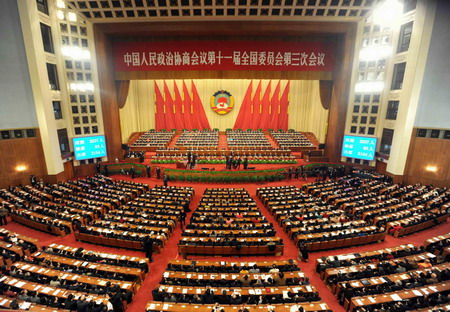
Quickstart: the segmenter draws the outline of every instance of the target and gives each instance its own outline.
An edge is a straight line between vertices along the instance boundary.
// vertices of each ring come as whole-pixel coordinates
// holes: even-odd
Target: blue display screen
[[[106,147],[105,138],[102,134],[101,136],[81,137],[77,138],[73,138],[73,143],[75,156],[76,160],[82,160],[96,158],[105,157],[107,154]]]
[[[366,137],[354,136],[345,135],[343,140],[342,155],[344,157],[354,158],[358,159],[367,160],[374,160],[375,154],[377,143],[377,138],[370,137]]]

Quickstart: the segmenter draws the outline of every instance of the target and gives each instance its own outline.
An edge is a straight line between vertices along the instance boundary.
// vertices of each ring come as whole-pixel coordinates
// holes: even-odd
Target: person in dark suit
[[[136,172],[134,166],[132,166],[131,169],[131,173],[132,179],[134,179],[136,174]]]
[[[147,177],[150,178],[151,176],[151,168],[148,164],[146,167],[146,169]]]
[[[244,170],[248,169],[248,160],[247,156],[244,160],[243,164]]]
[[[161,169],[158,167],[156,167],[156,173],[157,179],[158,179],[162,178],[160,177],[161,173]]]
[[[184,224],[185,226],[186,213],[183,211],[182,211],[179,216],[180,226],[180,227],[183,231]]]
[[[169,179],[167,175],[164,175],[163,180],[165,188],[166,186],[167,188],[168,184]]]
[[[143,244],[143,248],[147,258],[149,258],[150,262],[153,262],[152,255],[153,257],[153,243],[154,245],[153,239],[149,236],[147,236],[144,241]]]
[[[97,162],[96,165],[96,172],[98,175],[101,171],[101,167],[100,162]]]

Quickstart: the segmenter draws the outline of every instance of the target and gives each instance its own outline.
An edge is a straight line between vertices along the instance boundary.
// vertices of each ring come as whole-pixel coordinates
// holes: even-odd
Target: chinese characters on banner
[[[311,71],[332,71],[334,67],[334,45],[321,42],[268,42],[228,41],[209,41],[195,42],[116,42],[113,46],[114,61],[116,71],[137,71],[204,70],[256,70]]]

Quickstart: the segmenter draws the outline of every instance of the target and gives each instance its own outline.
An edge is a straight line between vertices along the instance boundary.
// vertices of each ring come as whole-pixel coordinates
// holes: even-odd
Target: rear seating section
[[[307,311],[330,311],[329,307],[321,301],[318,293],[301,271],[294,260],[243,262],[205,261],[173,260],[168,265],[160,283],[152,292],[153,300],[147,304],[147,311],[222,311],[235,311],[244,306],[251,312],[262,306],[272,306],[278,311],[294,311],[294,307],[298,308],[302,307]]]
[[[447,296],[450,292],[450,264],[442,255],[444,250],[440,248],[435,249],[436,253],[434,254],[426,250],[424,246],[417,247],[413,245],[402,245],[396,247],[359,253],[325,257],[318,259],[316,270],[347,311],[375,311],[379,309],[391,311],[429,309],[449,304],[450,300]],[[434,241],[441,240],[435,237]]]

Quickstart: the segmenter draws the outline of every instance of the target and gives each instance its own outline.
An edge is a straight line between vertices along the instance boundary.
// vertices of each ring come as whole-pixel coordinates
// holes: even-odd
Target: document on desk
[[[389,296],[395,301],[402,301],[402,298],[397,294],[393,294]]]
[[[428,287],[431,291],[435,292],[438,292],[438,289],[434,286],[430,286]]]
[[[313,291],[311,286],[308,285],[304,288],[306,288],[307,292],[312,292]]]
[[[0,306],[5,306],[5,305],[9,300],[8,299],[4,299],[4,300],[0,302]]]
[[[172,287],[168,287],[167,291],[168,293],[172,293],[173,291],[173,287],[171,286]]]
[[[168,310],[169,309],[169,305],[168,304],[164,304],[162,308],[164,310]]]
[[[426,288],[422,288],[421,290],[424,294],[428,295],[429,293],[429,292]]]
[[[255,295],[255,291],[253,289],[249,289],[249,294],[254,295]]]
[[[371,297],[368,297],[369,301],[373,302],[371,303],[376,303],[376,302],[375,298]]]
[[[16,283],[15,286],[19,288],[20,288],[26,284],[25,282],[20,281]]]
[[[41,292],[46,293],[48,293],[53,290],[53,289],[49,287],[44,287],[46,288],[43,288]]]
[[[320,303],[320,308],[323,310],[328,310],[328,309],[327,305],[322,303],[321,305]]]
[[[149,305],[149,310],[155,310],[156,306],[153,302],[152,304]]]
[[[19,307],[19,309],[24,310],[28,310],[30,308],[31,304],[31,302],[23,302]]]
[[[411,291],[417,296],[423,296],[423,295],[419,290],[415,290],[415,289]]]
[[[260,289],[255,289],[256,296],[257,295],[261,295],[262,294],[262,290]]]
[[[356,303],[359,305],[364,305],[364,304],[360,299],[356,299]]]
[[[164,272],[163,275],[164,278],[168,278],[170,275],[170,273],[168,272]]]
[[[183,288],[182,293],[183,294],[187,294],[188,290],[187,288]]]

